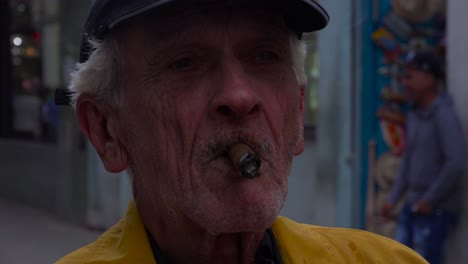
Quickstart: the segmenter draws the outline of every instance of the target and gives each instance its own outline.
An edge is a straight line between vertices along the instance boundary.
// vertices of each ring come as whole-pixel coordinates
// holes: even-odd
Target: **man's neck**
[[[160,254],[171,264],[186,263],[221,263],[225,264],[232,263],[239,263],[250,264],[255,262],[255,258],[256,252],[266,231],[247,233],[219,234],[215,235],[209,233],[189,221],[167,221],[162,218],[155,219],[154,217],[149,221],[142,215],[143,221],[150,234],[155,241],[160,250]]]
[[[265,233],[250,233],[211,235],[207,235],[197,238],[174,234],[171,236],[156,238],[151,232],[151,236],[158,241],[157,243],[160,248],[160,253],[165,260],[172,264],[183,263],[241,263],[250,264],[254,263],[256,251]]]

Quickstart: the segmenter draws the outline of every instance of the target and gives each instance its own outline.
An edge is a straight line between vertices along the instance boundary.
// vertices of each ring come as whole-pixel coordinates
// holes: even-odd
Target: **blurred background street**
[[[97,238],[100,232],[96,231],[92,231],[82,226],[72,224],[58,220],[54,217],[40,209],[30,207],[20,203],[0,199],[0,240],[0,263],[52,263],[61,257],[77,248],[92,242]]]

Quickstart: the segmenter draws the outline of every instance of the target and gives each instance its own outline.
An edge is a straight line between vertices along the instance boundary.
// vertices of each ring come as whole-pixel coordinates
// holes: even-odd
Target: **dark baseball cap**
[[[84,62],[88,59],[90,50],[87,46],[87,39],[93,39],[99,40],[104,38],[107,32],[117,27],[129,19],[151,10],[176,2],[183,2],[183,0],[95,0],[92,6],[85,25],[83,39],[82,48],[80,54],[80,62]],[[326,11],[315,0],[263,0],[264,5],[265,4],[279,7],[284,16],[286,23],[292,30],[300,35],[305,32],[313,32],[324,28],[328,23],[329,17]],[[226,0],[226,2],[236,3],[236,0]],[[195,0],[184,0],[188,3]],[[196,0],[202,3],[204,1]],[[250,1],[255,2],[255,0]]]
[[[165,5],[169,3],[178,2],[182,0],[95,0],[90,11],[85,27],[85,33],[97,39],[103,37],[108,30],[113,28],[125,21],[131,18],[139,15],[145,12]],[[284,13],[287,21],[294,29],[303,32],[310,32],[319,30],[325,27],[329,21],[329,17],[326,11],[314,0],[271,0],[262,2],[273,5],[279,5]],[[232,0],[226,0],[226,2],[236,2]],[[190,2],[195,0],[187,1],[185,2]]]
[[[442,77],[443,73],[442,72],[441,62],[438,58],[433,52],[425,51],[410,51],[407,55],[404,62],[404,66],[422,71],[428,73],[432,75],[437,79]]]

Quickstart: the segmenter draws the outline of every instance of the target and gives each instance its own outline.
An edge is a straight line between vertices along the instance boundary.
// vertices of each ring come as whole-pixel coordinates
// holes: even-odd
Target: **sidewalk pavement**
[[[88,230],[82,227],[62,222],[42,211],[37,209],[28,207],[24,205],[0,199],[0,264],[45,264],[52,263],[68,253],[95,240],[99,236],[99,232]]]

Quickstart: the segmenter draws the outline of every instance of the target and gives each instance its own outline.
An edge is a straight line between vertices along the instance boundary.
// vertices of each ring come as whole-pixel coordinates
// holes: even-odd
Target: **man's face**
[[[137,20],[124,33],[126,55],[124,69],[124,101],[118,112],[123,145],[129,156],[129,160],[134,176],[134,193],[137,204],[144,204],[158,210],[169,210],[176,223],[180,216],[213,233],[258,231],[270,226],[283,205],[287,190],[287,180],[293,157],[303,151],[303,91],[293,69],[290,41],[290,34],[280,24],[279,18],[266,11],[221,8],[215,11],[189,12],[176,18],[164,17],[145,21],[146,25]],[[225,153],[230,145],[239,142],[247,144],[258,154],[262,162],[260,176],[254,179],[242,178]]]
[[[424,95],[429,89],[434,89],[435,85],[435,81],[434,77],[430,74],[420,70],[410,67],[406,67],[404,70],[403,76],[401,80],[401,83],[405,90],[410,100],[417,103]]]

